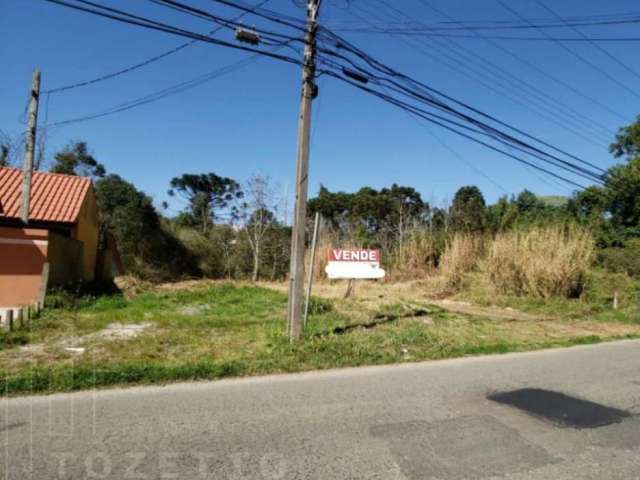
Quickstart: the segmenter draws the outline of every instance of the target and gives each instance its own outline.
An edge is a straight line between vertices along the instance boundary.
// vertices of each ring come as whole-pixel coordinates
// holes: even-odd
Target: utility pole
[[[28,224],[31,189],[32,173],[33,169],[37,127],[38,105],[40,90],[41,76],[40,72],[37,68],[33,73],[28,115],[28,123],[26,135],[26,140],[24,156],[23,171],[21,217],[23,224]]]
[[[304,265],[306,209],[308,190],[308,172],[309,150],[312,101],[317,95],[317,87],[315,83],[316,53],[316,41],[317,21],[321,0],[308,0],[307,11],[307,23],[304,52],[302,82],[302,91],[299,117],[296,174],[296,189],[291,244],[291,258],[289,278],[288,317],[288,333],[291,341],[296,341],[301,338],[303,329],[304,288]]]

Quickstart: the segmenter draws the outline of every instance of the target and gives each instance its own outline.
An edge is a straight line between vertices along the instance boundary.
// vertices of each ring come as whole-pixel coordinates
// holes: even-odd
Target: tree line
[[[168,181],[168,195],[184,200],[185,208],[175,215],[169,215],[166,203],[157,209],[150,197],[116,174],[109,172],[93,155],[85,142],[76,142],[56,153],[49,168],[51,172],[88,176],[94,180],[98,206],[101,238],[109,232],[114,235],[126,267],[132,274],[155,280],[165,280],[193,276],[279,280],[285,278],[289,264],[290,230],[277,191],[267,175],[258,174],[243,182],[213,173],[185,173]],[[516,195],[506,195],[489,205],[478,187],[472,185],[459,188],[449,204],[435,205],[426,200],[411,186],[393,185],[379,189],[364,187],[356,192],[332,192],[323,185],[308,204],[309,220],[318,211],[322,216],[326,231],[334,241],[346,245],[383,248],[387,258],[404,258],[416,238],[428,238],[432,248],[414,261],[437,264],[448,238],[459,232],[493,235],[509,230],[549,224],[579,224],[590,229],[597,240],[603,262],[615,268],[640,273],[640,116],[635,122],[619,131],[610,147],[611,154],[622,161],[606,171],[603,186],[593,186],[569,196],[539,196],[526,189]]]

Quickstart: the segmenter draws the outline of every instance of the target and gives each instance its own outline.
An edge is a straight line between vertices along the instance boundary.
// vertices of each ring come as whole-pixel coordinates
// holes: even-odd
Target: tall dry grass
[[[594,240],[589,232],[576,226],[549,226],[532,228],[524,231],[516,230],[498,234],[489,246],[486,259],[483,263],[482,268],[491,283],[499,292],[545,298],[556,296],[573,297],[579,296],[584,289],[587,273],[594,257]]]
[[[483,235],[465,234],[457,233],[448,241],[440,262],[440,272],[446,286],[452,288],[459,288],[462,284],[465,274],[476,269],[480,261],[484,257],[485,251],[485,239]]]
[[[438,245],[437,240],[432,233],[425,229],[420,229],[416,228],[409,232],[401,245],[396,245],[391,254],[391,260],[388,265],[389,273],[392,280],[416,279],[424,277],[433,273],[437,266],[439,255]]]

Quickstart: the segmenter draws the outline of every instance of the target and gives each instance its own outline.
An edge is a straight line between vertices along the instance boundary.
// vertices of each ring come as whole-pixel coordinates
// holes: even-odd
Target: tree
[[[120,248],[135,255],[140,254],[144,246],[144,239],[158,231],[160,223],[160,219],[154,207],[150,198],[117,175],[111,174],[97,181],[95,185],[96,195],[99,217],[99,222],[102,232],[109,230],[115,235]]]
[[[364,187],[355,193],[331,192],[322,185],[317,197],[309,200],[308,207],[309,216],[319,212],[330,226],[344,233],[349,232],[352,239],[356,239],[361,243],[384,245],[395,240],[400,246],[403,242],[407,231],[409,227],[419,222],[424,222],[428,219],[429,205],[423,201],[419,193],[413,188],[394,184],[389,188],[384,188],[377,190],[371,187]]]
[[[520,215],[524,215],[535,216],[540,210],[544,208],[543,204],[538,198],[535,194],[530,191],[525,189],[520,193],[516,197],[514,202]]]
[[[321,185],[317,197],[310,199],[307,206],[310,217],[317,212],[321,214],[323,218],[328,224],[337,229],[346,228],[346,224],[349,222],[349,216],[353,207],[353,194],[342,192],[330,192],[325,186]]]
[[[580,191],[576,192],[569,202],[567,208],[574,217],[580,220],[586,220],[591,222],[604,220],[605,215],[608,209],[608,201],[605,189],[596,186],[592,186]]]
[[[484,230],[486,223],[486,205],[484,197],[478,187],[474,186],[466,186],[460,188],[455,194],[450,211],[452,228],[457,231],[474,232],[478,232]]]
[[[512,196],[502,195],[495,204],[490,205],[487,209],[487,222],[490,229],[494,232],[502,231],[513,226],[518,216],[518,210],[515,204],[515,200]]]
[[[103,242],[107,231],[113,234],[126,267],[132,273],[160,280],[170,279],[182,274],[193,274],[197,272],[194,258],[174,236],[163,228],[161,218],[153,206],[151,198],[117,175],[111,174],[100,179],[95,183],[96,199],[99,217],[100,237]]]
[[[640,236],[640,115],[634,123],[621,129],[616,136],[615,142],[611,144],[610,150],[616,158],[626,157],[626,164],[616,165],[610,168],[605,176],[605,184],[604,188],[613,225],[632,236]]]
[[[379,193],[387,202],[389,209],[385,216],[385,222],[388,228],[396,238],[400,256],[403,255],[406,234],[411,227],[424,221],[429,216],[429,205],[422,200],[420,193],[416,191],[413,187],[407,187],[394,184],[389,188],[383,188]]]
[[[214,173],[204,174],[184,174],[171,180],[168,195],[173,196],[177,193],[189,202],[188,212],[194,225],[198,225],[204,234],[221,215],[221,211],[228,209],[232,219],[236,218],[238,213],[235,202],[244,195],[238,183],[233,179],[219,176]]]
[[[617,226],[627,230],[635,232],[634,235],[640,234],[640,155],[628,159],[627,163],[623,165],[617,165],[609,169],[606,176],[605,185],[605,189],[608,201],[608,209],[611,215],[612,222]]]
[[[265,175],[257,174],[249,179],[246,186],[246,200],[241,207],[245,223],[244,230],[251,248],[253,259],[252,281],[256,282],[258,280],[265,236],[270,230],[277,226],[277,222],[276,217],[272,211],[275,207],[274,190],[271,186],[269,177]]]
[[[640,156],[640,114],[633,123],[620,129],[616,135],[615,140],[609,147],[609,151],[613,154],[616,159],[624,156],[629,159]]]
[[[105,167],[95,159],[89,150],[86,142],[80,141],[66,146],[63,150],[55,154],[54,158],[54,162],[49,171],[53,173],[90,177],[95,180],[104,177],[106,173]]]
[[[24,149],[24,135],[12,135],[5,131],[0,129],[0,167],[6,167],[15,166],[20,164]]]
[[[3,143],[0,147],[0,167],[5,167],[9,165],[8,162],[9,149],[8,145],[4,144]]]

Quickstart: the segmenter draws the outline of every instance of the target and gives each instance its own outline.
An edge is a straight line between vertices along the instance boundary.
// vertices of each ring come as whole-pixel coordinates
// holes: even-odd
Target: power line
[[[400,73],[382,64],[355,47],[342,38],[329,31],[325,28],[324,30],[334,37],[339,47],[355,54],[371,66],[389,75],[400,79],[429,92],[425,95],[409,90],[390,79],[384,79],[391,85],[405,90],[405,94],[412,98],[435,107],[470,123],[479,129],[475,133],[488,134],[501,143],[506,142],[518,149],[541,160],[563,169],[570,169],[571,173],[579,175],[586,175],[592,180],[602,183],[602,177],[584,168],[543,151],[512,136],[494,128],[454,109],[438,100],[434,100],[432,93],[445,98],[473,112],[509,128],[548,147],[558,151],[598,170],[604,172],[601,168],[572,155],[495,118],[418,81]],[[442,118],[411,105],[365,87],[357,85],[402,108],[408,109],[414,113],[432,120],[436,118],[440,121]],[[374,79],[381,78],[350,61],[351,66]],[[321,49],[325,53],[349,61],[346,57],[326,49]],[[459,126],[459,123],[444,120]],[[358,85],[347,78],[351,84]],[[478,142],[485,146],[487,142]],[[336,75],[344,81],[344,77]]]
[[[300,60],[254,48],[236,44],[212,38],[208,36],[171,26],[163,23],[150,20],[136,20],[135,17],[142,18],[125,12],[120,16],[95,10],[78,5],[74,5],[62,0],[43,0],[45,1],[106,18],[128,24],[175,35],[198,40],[204,42],[227,47],[243,51],[255,53],[297,65],[302,65]],[[75,0],[79,2],[84,0]],[[99,7],[104,9],[105,7]]]
[[[566,17],[567,21],[578,22],[605,20],[627,19],[640,17],[640,12],[625,12],[621,13],[599,14]],[[482,19],[458,20],[464,24],[521,24],[522,22],[518,20],[508,19],[497,20],[493,19],[482,20]],[[528,18],[527,21],[534,22],[548,22],[553,20],[546,17]],[[458,21],[452,22],[443,21],[438,24],[458,23]]]
[[[583,189],[587,187],[571,180],[536,164],[498,148],[472,136],[443,123],[437,120],[431,118],[412,109],[408,108],[400,102],[387,95],[383,94],[372,89],[333,72],[327,72],[327,74],[357,88],[367,92],[403,109],[410,113],[459,135],[492,150],[512,158],[519,162],[523,163],[574,186]]]
[[[500,77],[497,81],[491,77],[489,82],[482,81],[482,78],[487,78],[487,74],[474,68],[470,68],[469,64],[476,61],[473,59],[469,60],[466,58],[462,61],[457,59],[447,52],[443,52],[438,49],[438,44],[434,45],[425,43],[425,46],[433,49],[438,53],[446,57],[444,61],[434,56],[419,46],[412,45],[410,42],[401,37],[400,40],[417,50],[421,53],[444,63],[450,68],[473,81],[480,83],[489,90],[514,102],[525,108],[529,109],[542,117],[546,120],[568,130],[585,141],[602,148],[602,145],[597,143],[591,138],[585,135],[580,131],[575,129],[564,123],[558,121],[556,112],[552,112],[551,116],[544,114],[533,108],[533,106],[550,111],[548,106],[540,106],[536,103],[536,99],[524,94],[517,89],[512,87],[514,81],[506,80],[510,83],[504,86],[506,90],[513,92],[513,97],[503,90],[496,88],[496,82],[504,82]],[[481,66],[493,77],[498,75],[485,65]],[[555,108],[559,108],[554,104],[545,98],[545,102],[553,104]],[[451,50],[451,46],[445,45],[444,47]],[[518,81],[522,82],[519,78],[511,76]],[[460,55],[456,52],[452,51],[453,55]],[[507,76],[511,75],[506,72],[503,73]],[[450,62],[454,62],[453,66]]]
[[[559,37],[547,36],[543,37],[496,35],[484,35],[483,38],[496,40],[515,41],[556,42],[571,42],[582,43],[586,42],[595,43],[634,42],[640,42],[640,37]],[[474,35],[470,34],[446,33],[431,32],[427,30],[395,29],[371,27],[344,28],[334,28],[335,31],[354,33],[375,34],[391,34],[395,33],[409,36],[424,37],[458,38],[459,39],[473,39],[478,38]]]
[[[607,50],[594,42],[582,32],[564,19],[548,6],[539,0],[535,0],[537,4],[552,14],[567,27],[571,28],[575,32],[583,38],[587,40],[591,45],[628,72],[640,79],[640,74]]]
[[[458,67],[447,64],[452,69],[476,82],[480,83],[498,95],[503,96],[532,111],[546,120],[563,128],[590,143],[602,148],[602,145],[595,142],[593,138],[584,134],[581,130],[585,128],[594,128],[584,116],[573,112],[571,108],[560,102],[551,98],[541,90],[485,58],[467,54],[466,50],[456,44],[441,44],[439,40],[435,44],[422,41],[423,45],[432,49],[459,65]],[[558,113],[566,114],[568,122],[578,125],[578,129],[573,128],[566,122],[562,124],[557,117]],[[386,2],[380,2],[388,8],[404,16],[404,14],[391,6]],[[470,66],[470,64],[478,64],[486,73]],[[438,50],[438,45],[451,52],[451,54]],[[496,89],[496,81],[502,84],[503,90]],[[423,54],[431,56],[421,48],[414,46]],[[482,77],[490,77],[490,83],[482,81]],[[522,86],[527,87],[531,92],[522,91]],[[459,60],[451,55],[462,56],[463,60]],[[606,135],[601,133],[594,130],[595,135]],[[606,132],[607,140],[612,133]],[[462,51],[455,51],[453,46]],[[563,111],[568,109],[570,113]],[[539,110],[546,112],[542,114]],[[472,70],[473,74],[468,71]],[[405,41],[410,46],[412,45]]]
[[[194,39],[152,57],[144,61],[114,72],[94,78],[93,79],[47,90],[42,93],[46,94],[57,93],[82,87],[105,81],[139,69],[178,52],[194,44],[199,42],[199,40]],[[207,36],[212,36],[224,27],[220,26],[210,31]],[[263,0],[255,6],[256,9],[271,1],[269,0]],[[239,20],[249,13],[243,12],[233,20]]]
[[[236,21],[224,18],[207,11],[182,3],[172,0],[148,0],[153,3],[193,16],[199,18],[212,21],[227,29],[234,30],[240,27],[244,27],[244,24]],[[282,39],[291,41],[296,40],[302,43],[302,39],[298,37],[294,37],[260,28],[254,26],[252,29],[253,30],[269,37],[279,37]],[[276,38],[271,38],[272,41],[277,42]],[[75,0],[78,1],[85,1],[83,0]]]
[[[595,181],[602,181],[601,176],[583,167],[554,155],[494,127],[448,105],[443,99],[451,101],[476,115],[480,115],[536,142],[597,169],[595,166],[487,114],[379,62],[330,31],[325,30],[328,36],[335,38],[337,47],[354,55],[371,67],[383,74],[381,78],[342,54],[324,49],[318,50],[345,61],[375,80],[376,84],[386,86],[414,101],[424,104],[459,120],[453,120],[360,84],[343,75],[345,65],[339,73],[328,69],[322,72],[369,92],[413,114],[432,122],[486,147],[576,186],[583,187],[578,183],[537,164],[536,161],[541,161],[567,172]],[[126,23],[164,32],[199,39],[211,43],[251,52],[297,64],[302,64],[298,60],[274,53],[233,44],[201,35],[166,24],[83,0],[76,1],[94,8],[76,5],[60,0],[47,0],[47,1]],[[179,85],[123,105],[114,110],[122,111],[174,92],[180,91],[189,85]],[[474,136],[483,135],[494,141],[514,148],[523,153],[536,159],[531,161],[510,153]],[[112,110],[99,115],[116,113]]]
[[[257,14],[261,17],[269,20],[301,31],[305,31],[305,26],[300,24],[296,25],[296,24],[290,21],[285,21],[281,15],[277,14],[267,14],[263,9],[262,13],[251,13]],[[225,5],[237,9],[249,12],[251,9],[240,2],[235,1],[221,0],[210,0],[210,1]]]
[[[467,166],[506,194],[510,192],[499,183],[474,165],[447,143],[438,135],[436,134],[415,116],[412,116],[416,123],[438,142],[445,149],[458,160]]]
[[[434,94],[454,103],[472,112],[508,128],[543,145],[604,173],[603,169],[583,160],[500,120],[412,78],[398,72],[374,59],[334,33],[325,28],[324,30],[328,36],[333,38],[337,47],[343,50],[353,53],[372,67],[388,75],[405,81],[411,86],[427,92],[423,94],[407,89],[394,80],[384,79],[361,67],[341,54],[330,50],[319,49],[324,53],[349,62],[350,66],[373,80],[385,80],[390,85],[413,100],[417,100],[450,114],[470,123],[479,129],[477,133],[492,135],[495,140],[512,145],[516,148],[543,161],[564,169],[570,168],[573,174],[586,175],[592,180],[602,182],[602,176],[591,171],[543,151],[472,117],[452,108],[440,100],[433,98]],[[410,109],[415,113],[420,113],[440,119],[443,118],[395,99],[386,98],[399,106]],[[459,126],[459,123],[444,120]],[[560,162],[561,166],[554,162]]]
[[[533,29],[562,28],[566,26],[575,27],[602,26],[628,24],[636,24],[640,23],[640,16],[636,16],[631,18],[616,20],[584,22],[567,22],[567,24],[561,23],[534,24],[529,20],[522,20],[526,25],[497,25],[473,26],[461,24],[455,27],[429,26],[419,25],[421,24],[404,23],[403,31],[408,31],[419,32],[426,28],[430,31],[447,31],[470,30],[510,30]],[[392,30],[401,28],[397,27],[393,27],[387,24],[387,28]]]
[[[406,110],[430,121],[436,119],[439,126],[444,122],[474,133],[487,136],[501,143],[508,144],[525,153],[554,166],[567,170],[576,175],[582,176],[593,181],[602,182],[601,176],[583,168],[542,151],[510,136],[447,106],[441,102],[433,101],[415,93],[410,97],[422,99],[424,103],[435,105],[440,110],[447,111],[465,121],[470,123],[475,127],[470,127],[412,105],[372,89],[364,89]],[[366,72],[375,80],[379,78],[370,72]],[[401,90],[386,85],[386,88],[390,88],[397,92]],[[488,145],[484,142],[477,141],[483,145]],[[335,72],[327,72],[335,76]],[[342,76],[335,77],[345,80]],[[358,85],[349,80],[350,84]],[[468,138],[472,138],[467,135],[462,135]]]
[[[260,55],[256,54],[245,59],[196,77],[186,81],[124,103],[97,113],[74,118],[49,124],[49,127],[55,128],[88,121],[112,115],[145,105],[191,89],[230,73],[240,69],[259,59]]]
[[[560,40],[554,39],[554,43],[558,45],[571,55],[598,72],[627,92],[640,99],[640,94],[633,90],[605,71],[600,68],[592,62],[565,45]],[[517,17],[525,20],[517,11],[505,4],[504,0],[496,0],[497,3]],[[544,30],[538,29],[538,31],[546,37],[550,38],[548,34]]]
[[[496,42],[474,31],[475,36],[485,41],[517,61],[527,66],[546,78],[564,87],[575,94],[585,99],[598,106],[604,110],[622,120],[626,120],[626,118],[598,100],[577,89],[577,88],[527,60],[521,55],[517,54]],[[455,22],[454,18],[439,10],[425,0],[419,0],[425,5],[437,13]],[[592,123],[607,131],[610,135],[614,134],[609,129],[600,123],[592,119],[585,117]],[[560,104],[564,104],[558,101]]]

